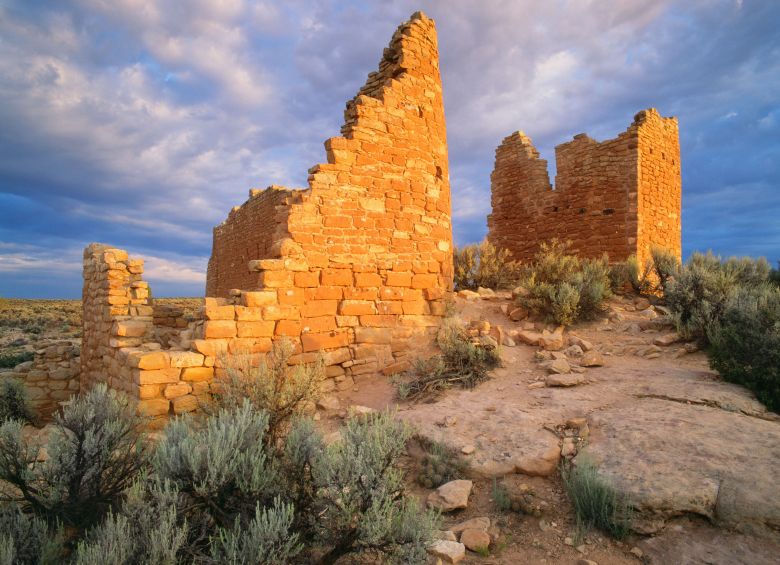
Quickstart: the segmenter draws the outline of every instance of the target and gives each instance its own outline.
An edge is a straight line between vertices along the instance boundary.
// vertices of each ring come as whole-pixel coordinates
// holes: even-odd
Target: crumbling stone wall
[[[169,415],[193,411],[209,399],[214,378],[224,375],[224,353],[268,353],[275,339],[290,339],[297,347],[292,363],[310,362],[323,355],[327,378],[323,390],[352,388],[355,375],[401,371],[408,363],[410,346],[422,346],[434,335],[445,310],[445,297],[452,287],[452,248],[447,148],[434,22],[418,12],[396,31],[377,72],[372,73],[358,95],[347,104],[342,135],[325,141],[327,162],[309,169],[309,189],[297,191],[274,186],[262,191],[250,191],[249,201],[231,211],[226,221],[214,229],[214,244],[201,318],[186,323],[177,312],[155,306],[143,274],[143,261],[129,258],[126,251],[93,243],[84,252],[83,337],[81,388],[87,388],[101,381],[137,400],[139,412],[153,419],[152,425],[161,425]]]
[[[25,387],[30,404],[37,416],[47,421],[59,407],[60,403],[67,400],[79,391],[80,357],[80,349],[78,343],[68,340],[37,342],[33,360],[18,364],[13,370],[2,374],[4,378],[16,378],[23,382]]]
[[[508,136],[497,149],[494,171],[491,176],[491,193],[492,212],[488,217],[489,239],[493,244],[510,250],[516,259],[529,260],[543,241],[555,238],[572,240],[574,251],[583,256],[596,257],[606,252],[612,261],[621,261],[634,254],[644,263],[653,245],[664,247],[681,256],[681,184],[677,118],[663,118],[653,108],[637,113],[628,129],[615,138],[599,143],[584,134],[556,147],[557,171],[555,189],[550,184],[546,161],[540,158],[529,137],[519,131]]]
[[[313,358],[317,351],[334,350],[330,374],[354,375],[384,369],[402,359],[412,340],[431,336],[445,311],[444,298],[452,285],[450,199],[446,134],[434,22],[419,12],[397,29],[377,69],[347,106],[341,134],[324,142],[328,161],[310,169],[308,190],[287,192],[275,186],[253,196],[215,229],[213,251],[209,266],[207,287],[209,296],[228,300],[232,290],[250,291],[242,296],[262,296],[262,317],[252,321],[265,338],[284,336],[298,343],[305,359]],[[250,320],[211,318],[207,307],[204,339],[222,338]],[[262,232],[266,246],[241,245],[240,240],[255,229]],[[246,300],[235,307],[251,307]]]

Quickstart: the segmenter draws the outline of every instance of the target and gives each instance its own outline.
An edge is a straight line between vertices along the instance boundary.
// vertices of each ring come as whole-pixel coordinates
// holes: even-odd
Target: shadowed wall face
[[[546,161],[540,158],[530,139],[520,131],[508,136],[497,149],[495,165],[491,178],[492,214],[488,215],[489,239],[493,244],[510,250],[516,259],[530,260],[542,242],[554,238],[573,241],[573,251],[582,256],[595,258],[607,252],[611,261],[622,261],[634,253],[643,261],[649,257],[651,247],[657,245],[668,249],[681,257],[681,184],[677,119],[661,117],[654,108],[639,112],[630,127],[616,138],[599,143],[584,134],[556,147],[557,177],[554,191],[549,180]]]

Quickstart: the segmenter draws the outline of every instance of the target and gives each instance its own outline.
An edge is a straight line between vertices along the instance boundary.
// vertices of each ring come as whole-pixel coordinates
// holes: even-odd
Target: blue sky
[[[112,243],[146,259],[147,278],[158,296],[203,294],[212,227],[246,197],[248,189],[275,184],[304,187],[308,168],[324,159],[323,140],[339,133],[344,105],[374,69],[395,27],[419,8],[437,21],[448,130],[455,239],[460,244],[482,239],[489,210],[489,179],[496,145],[513,130],[523,129],[548,160],[555,146],[581,131],[603,140],[625,130],[638,110],[651,106],[680,120],[683,186],[683,252],[711,249],[722,255],[765,255],[772,263],[780,259],[780,11],[780,2],[741,0],[554,0],[286,1],[213,0],[0,0],[0,297],[79,297],[82,247],[93,241]]]

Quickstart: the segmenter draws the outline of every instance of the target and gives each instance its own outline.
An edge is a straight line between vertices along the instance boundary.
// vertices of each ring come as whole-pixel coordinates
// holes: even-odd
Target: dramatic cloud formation
[[[157,295],[202,294],[212,227],[253,188],[277,183],[304,187],[308,168],[325,157],[321,142],[339,131],[343,106],[373,70],[395,26],[419,8],[437,20],[449,137],[455,237],[459,244],[482,238],[489,206],[489,178],[495,146],[510,132],[522,128],[551,162],[554,146],[584,131],[601,140],[626,129],[636,111],[652,106],[681,120],[684,251],[712,248],[716,253],[761,255],[780,260],[780,30],[780,3],[772,1],[704,0],[699,1],[625,0],[539,2],[532,0],[460,0],[382,1],[290,0],[283,2],[239,0],[5,0],[0,11],[0,296],[76,297],[80,291],[81,249],[91,241],[109,242],[146,258],[148,277]]]

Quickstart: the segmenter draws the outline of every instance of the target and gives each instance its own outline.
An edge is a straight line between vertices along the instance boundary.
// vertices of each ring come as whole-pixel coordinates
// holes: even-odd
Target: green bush
[[[20,352],[14,352],[0,353],[0,368],[13,368],[22,363],[33,360],[34,356],[34,352],[22,351]]]
[[[13,419],[31,423],[34,419],[34,415],[29,403],[24,385],[21,381],[13,378],[3,378],[0,382],[0,422]]]
[[[630,255],[625,263],[626,274],[629,283],[633,291],[638,294],[646,294],[653,291],[654,287],[651,277],[653,270],[653,265],[651,261],[647,261],[644,265],[640,265],[638,258],[634,255]]]
[[[485,240],[478,244],[472,244],[454,249],[453,255],[454,267],[454,280],[456,289],[476,289],[480,287],[495,289],[513,288],[519,278],[520,269],[518,263],[512,260],[510,252],[506,249],[495,248],[489,241]]]
[[[680,269],[676,277],[669,281],[664,297],[678,330],[684,337],[697,340],[703,345],[707,345],[709,328],[719,324],[724,314],[727,302],[741,287],[749,288],[761,286],[768,283],[770,268],[765,259],[731,258],[724,261],[711,253],[704,254],[694,253]]]
[[[445,319],[436,340],[442,354],[417,362],[412,370],[413,379],[398,384],[398,396],[402,399],[420,398],[432,395],[453,386],[472,388],[488,379],[489,371],[500,365],[500,355],[497,347],[487,339],[474,339],[453,319]]]
[[[61,563],[62,545],[61,532],[50,532],[45,521],[37,517],[22,513],[17,505],[0,505],[0,565],[13,565],[17,564],[42,565]]]
[[[264,436],[270,445],[276,445],[286,433],[293,418],[301,415],[308,405],[312,405],[319,395],[319,386],[324,377],[324,366],[321,359],[311,364],[300,364],[292,366],[288,363],[293,352],[293,346],[290,341],[282,340],[274,343],[271,352],[267,355],[242,352],[220,356],[221,361],[226,370],[226,376],[218,380],[219,393],[215,395],[215,403],[216,407],[233,408],[240,407],[246,398],[254,407],[266,412],[268,429]]]
[[[562,468],[562,479],[575,512],[578,528],[581,533],[593,527],[600,529],[617,539],[624,539],[630,531],[631,513],[631,507],[627,498],[616,491],[614,487],[599,475],[595,465],[581,457],[576,466]]]
[[[651,252],[653,272],[658,281],[659,289],[665,292],[669,282],[677,275],[681,264],[677,258],[676,254],[664,248],[656,247],[652,247]]]
[[[48,458],[43,462],[37,461],[40,446],[30,443],[22,437],[22,422],[9,419],[0,426],[0,494],[4,499],[18,502],[24,511],[30,511],[52,522],[58,519],[69,525],[83,526],[97,522],[130,485],[146,462],[146,451],[140,443],[140,421],[124,396],[109,390],[101,383],[85,395],[74,400],[55,416],[54,427],[47,445]]]
[[[747,387],[771,410],[780,411],[780,290],[767,284],[762,286],[738,288],[727,300],[719,323],[709,326],[707,334],[710,344],[709,352],[711,366],[727,380]]]
[[[611,283],[609,262],[606,255],[600,259],[582,259],[570,253],[571,242],[562,242],[554,239],[549,242],[542,243],[532,263],[525,267],[521,279],[521,285],[527,289],[527,294],[518,298],[520,304],[536,314],[545,316],[549,320],[564,325],[570,325],[581,319],[592,319],[604,310],[603,303],[611,294]]]

